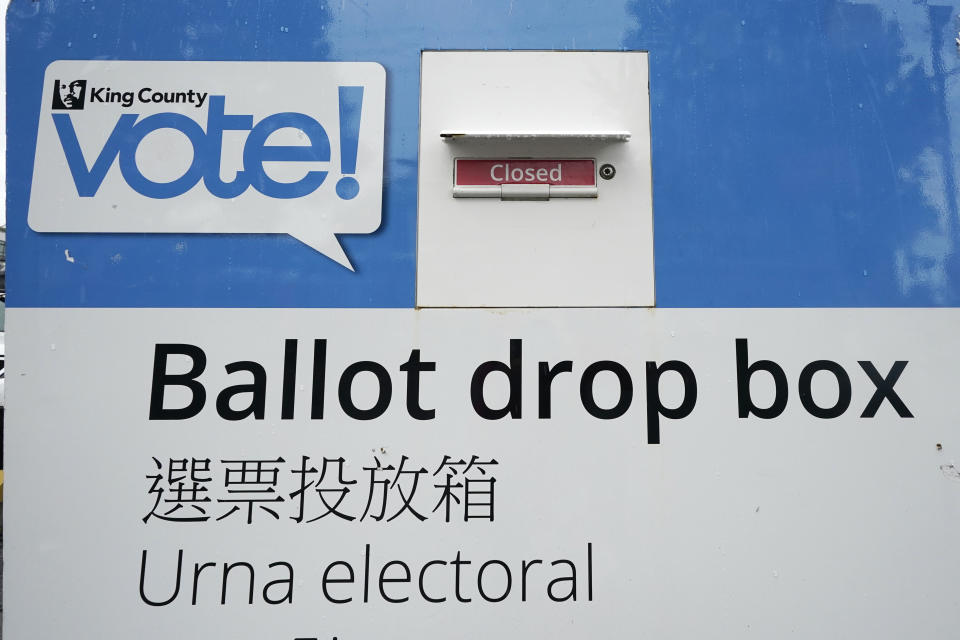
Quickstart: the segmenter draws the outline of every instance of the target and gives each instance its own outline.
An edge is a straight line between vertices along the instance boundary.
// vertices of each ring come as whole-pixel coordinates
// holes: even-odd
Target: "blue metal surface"
[[[651,97],[657,298],[659,306],[948,306],[960,304],[958,186],[960,179],[960,83],[956,12],[949,6],[912,0],[668,1],[499,0],[402,3],[392,0],[171,2],[13,0],[8,11],[8,175],[9,301],[12,306],[355,307],[408,307],[414,304],[419,53],[421,49],[639,49],[651,52]],[[387,124],[383,225],[376,234],[340,237],[357,270],[354,275],[288,236],[35,234],[26,226],[43,68],[52,60],[93,58],[184,60],[351,60],[380,62],[387,70]],[[63,259],[67,247],[76,262]]]

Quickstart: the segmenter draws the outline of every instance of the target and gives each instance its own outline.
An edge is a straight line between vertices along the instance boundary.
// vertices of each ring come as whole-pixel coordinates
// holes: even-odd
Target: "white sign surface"
[[[5,634],[12,638],[424,638],[743,637],[950,637],[960,621],[953,576],[960,565],[960,487],[956,406],[957,310],[612,310],[464,311],[11,309],[7,321],[19,337],[11,363],[6,501]],[[37,602],[52,605],[36,616]]]
[[[380,226],[384,137],[385,73],[381,65],[370,62],[236,62],[56,61],[46,69],[28,221],[33,230],[55,232],[250,233],[288,233],[349,268],[350,264],[334,234],[372,232]]]

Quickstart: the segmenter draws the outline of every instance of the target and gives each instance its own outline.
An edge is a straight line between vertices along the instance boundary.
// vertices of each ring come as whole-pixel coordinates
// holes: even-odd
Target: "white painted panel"
[[[5,498],[4,633],[11,638],[334,638],[529,638],[660,637],[952,637],[960,622],[954,578],[960,569],[960,455],[956,402],[957,310],[331,310],[19,309],[8,310],[11,333]],[[412,502],[427,520],[404,514],[392,521],[358,520],[368,496],[369,468],[376,463],[435,470],[445,455],[496,461],[495,520],[463,519],[455,504],[451,523],[433,510],[442,476],[422,476]],[[194,344],[206,353],[206,406],[188,420],[149,420],[151,379],[157,343]],[[154,457],[166,465],[171,458],[211,458],[206,522],[178,523],[152,518]],[[295,522],[297,474],[302,458],[345,457],[344,478],[357,481],[342,507],[357,518]],[[471,408],[471,379],[481,362],[508,359],[510,339],[522,340],[520,417],[486,421]],[[775,419],[739,418],[735,342],[747,338],[749,362],[772,360],[784,369],[789,388],[785,412]],[[697,378],[697,398],[689,417],[661,420],[662,444],[648,444],[646,363],[685,362]],[[281,457],[275,517],[257,507],[248,525],[243,512],[226,515],[224,460],[269,460]],[[380,362],[392,378],[392,401],[377,419],[353,420],[341,409],[336,393],[345,369],[357,361]],[[835,419],[814,418],[804,407],[799,382],[804,368],[818,359],[836,362],[850,379],[850,406]],[[581,402],[581,381],[591,363],[618,362],[627,373],[634,395],[621,418],[592,417]],[[264,420],[226,421],[216,413],[216,396],[226,385],[251,383],[250,373],[226,373],[224,364],[257,361],[268,373]],[[887,399],[872,418],[860,417],[876,388],[858,361],[870,362],[885,377],[897,361],[907,362],[892,388],[914,418],[901,417]],[[202,570],[197,605],[190,604],[194,563],[249,561],[257,570],[254,605],[247,604],[243,568],[231,580],[226,606],[221,604],[222,565]],[[489,560],[502,560],[512,571],[511,591],[502,603],[484,602],[475,574]],[[418,421],[407,412],[408,375],[398,369],[414,348],[437,369],[420,373],[419,406],[436,414]],[[281,419],[284,348],[287,339],[299,339],[293,419]],[[564,571],[548,562],[569,558],[578,569],[577,601],[551,602],[546,582]],[[295,567],[292,604],[264,604],[263,584],[285,574],[268,563],[283,561]],[[313,340],[327,339],[324,416],[313,419]],[[385,603],[377,584],[381,566],[398,559],[414,568],[413,584],[385,583],[386,592],[409,602]],[[541,417],[538,363],[572,362],[554,381],[550,418]],[[173,594],[177,554],[182,548],[185,564],[180,592],[169,606],[148,606],[139,594],[142,553],[148,552],[145,590],[155,600]],[[614,373],[601,371],[592,386],[597,405],[609,409],[625,397]],[[335,605],[323,592],[323,571],[338,560],[354,567],[355,583],[329,585],[331,594],[353,602]],[[821,370],[811,382],[812,401],[827,408],[838,398],[836,378]],[[354,401],[363,410],[376,404],[374,375],[363,372],[355,379]],[[664,373],[659,390],[664,406],[677,407],[684,396],[677,373]],[[756,373],[750,389],[757,406],[767,406],[774,396],[769,374]],[[492,373],[484,396],[493,408],[506,403],[506,375]],[[420,569],[435,559],[424,580],[427,594],[447,602],[425,603],[417,584]],[[506,588],[493,564],[484,586],[497,595]],[[187,404],[191,394],[171,387],[167,408]],[[371,548],[369,602],[362,602],[367,544]],[[529,571],[526,600],[522,595],[522,562],[544,560]],[[459,554],[464,564],[458,603],[454,562]],[[321,504],[311,488],[305,506],[314,515]],[[186,372],[188,360],[170,360],[169,372]],[[400,496],[391,489],[391,513]]]
[[[649,306],[654,304],[653,248],[649,113],[648,60],[644,52],[468,52],[426,51],[422,56],[417,271],[417,304],[421,307]],[[597,198],[552,198],[547,201],[504,201],[494,198],[452,198],[453,159],[459,157],[496,158],[596,158],[597,165],[614,164],[617,176],[610,180],[599,179]],[[465,132],[463,137],[440,135]]]

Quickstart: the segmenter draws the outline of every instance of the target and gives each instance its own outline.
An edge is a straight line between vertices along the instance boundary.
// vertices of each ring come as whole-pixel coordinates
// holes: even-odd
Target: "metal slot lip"
[[[523,141],[538,140],[572,140],[610,142],[625,142],[630,140],[631,135],[630,131],[544,131],[540,132],[528,131],[504,131],[500,132],[488,131],[440,131],[440,138],[447,142],[462,141],[483,141],[487,140],[504,141],[519,140]]]
[[[498,198],[502,200],[548,200],[554,198],[598,198],[598,190],[597,186],[567,186],[543,184],[508,184],[497,185],[465,186],[454,186],[452,192],[453,198]]]

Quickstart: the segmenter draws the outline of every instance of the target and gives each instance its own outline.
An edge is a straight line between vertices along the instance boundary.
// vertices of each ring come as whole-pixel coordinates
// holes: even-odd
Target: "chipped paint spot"
[[[64,252],[66,261],[70,263],[75,263],[75,258],[70,255],[69,249],[65,249]]]
[[[947,464],[945,465],[941,465],[940,468],[941,472],[947,477],[954,479],[960,480],[960,471],[952,464]]]

